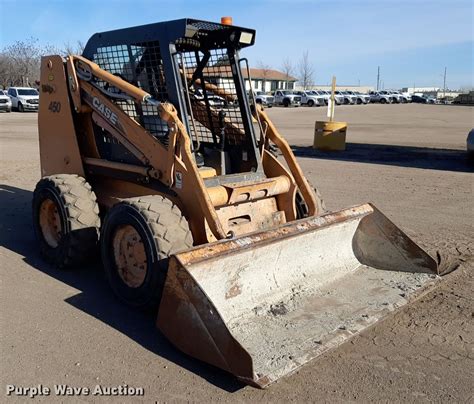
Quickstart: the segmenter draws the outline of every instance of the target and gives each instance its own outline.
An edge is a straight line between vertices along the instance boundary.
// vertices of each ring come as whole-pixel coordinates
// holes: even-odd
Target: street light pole
[[[380,66],[378,66],[377,79],[377,91],[379,90],[380,76]]]
[[[443,92],[443,96],[445,102],[446,100],[446,79],[447,67],[445,67],[444,72],[444,77]]]

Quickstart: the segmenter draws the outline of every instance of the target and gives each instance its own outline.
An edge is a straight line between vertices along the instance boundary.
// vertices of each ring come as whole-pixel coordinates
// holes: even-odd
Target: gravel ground
[[[370,201],[434,256],[439,255],[446,268],[457,268],[444,277],[437,288],[340,347],[329,352],[263,391],[243,386],[227,374],[190,358],[175,350],[154,327],[153,315],[133,311],[116,301],[107,285],[99,264],[70,272],[56,271],[39,258],[32,231],[30,207],[32,191],[40,175],[36,114],[0,113],[0,322],[2,403],[16,401],[5,393],[7,384],[25,387],[41,384],[50,388],[59,384],[80,387],[125,385],[144,388],[145,394],[142,398],[129,398],[129,402],[218,401],[265,402],[312,401],[335,402],[474,402],[474,241],[474,168],[465,156],[465,142],[468,131],[474,126],[472,108],[466,107],[409,104],[393,105],[344,106],[336,108],[336,119],[349,122],[347,152],[321,153],[311,149],[315,120],[324,119],[325,108],[273,108],[269,114],[293,148],[309,180],[320,189],[330,211]],[[106,401],[108,397],[84,396],[69,397],[75,401]],[[36,398],[47,401],[67,399],[53,395]],[[123,396],[115,401],[127,402]]]

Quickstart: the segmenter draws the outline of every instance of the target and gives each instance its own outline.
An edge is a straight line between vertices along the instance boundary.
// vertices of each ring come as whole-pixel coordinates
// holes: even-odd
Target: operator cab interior
[[[255,31],[227,25],[189,19],[175,21],[165,25],[161,23],[129,29],[128,33],[123,30],[94,35],[86,47],[84,56],[97,63],[100,67],[142,89],[159,102],[171,102],[178,111],[190,138],[196,163],[207,176],[220,176],[245,173],[263,173],[248,98],[246,93],[243,75],[245,71],[239,58],[239,50],[254,43]],[[96,86],[101,87],[122,110],[139,123],[164,145],[168,146],[168,125],[161,119],[157,106],[136,103],[123,97],[106,83],[96,82]],[[103,157],[113,161],[136,164],[136,159],[106,131],[95,125],[97,148]],[[115,43],[107,43],[109,34]]]

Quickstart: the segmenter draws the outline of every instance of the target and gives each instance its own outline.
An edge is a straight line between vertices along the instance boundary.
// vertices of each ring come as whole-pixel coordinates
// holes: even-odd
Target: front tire
[[[386,101],[383,97],[380,101],[381,104],[385,104],[386,102]]]
[[[168,258],[176,252],[188,249],[193,246],[193,239],[187,222],[179,208],[166,198],[157,195],[126,199],[112,207],[106,216],[101,235],[101,255],[107,277],[113,291],[122,301],[131,306],[141,308],[156,308],[160,301],[168,267]]]
[[[76,266],[86,261],[92,256],[97,247],[100,224],[99,210],[95,195],[90,186],[85,179],[76,175],[63,174],[45,177],[39,181],[34,192],[32,205],[33,213],[33,222],[34,232],[40,244],[40,252],[47,261],[60,268],[67,268]]]
[[[307,104],[309,107],[313,107],[315,103],[314,102],[313,100],[309,100]]]
[[[20,112],[24,112],[24,108],[22,104],[23,103],[18,103],[18,111]]]

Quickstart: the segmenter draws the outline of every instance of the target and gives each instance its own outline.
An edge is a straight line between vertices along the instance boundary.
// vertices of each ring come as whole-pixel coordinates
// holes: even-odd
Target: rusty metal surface
[[[218,242],[180,253],[171,258],[169,271],[156,324],[173,344],[188,354],[232,373],[247,384],[264,387],[326,351],[337,346],[412,299],[436,281],[436,262],[373,206],[366,204],[318,217],[313,217],[282,225],[268,231],[254,233],[237,239]]]
[[[214,206],[217,207],[262,199],[286,193],[290,190],[290,180],[284,176],[277,176],[279,177],[262,179],[257,181],[243,181],[232,183],[226,183],[223,185],[208,187],[207,191],[211,199]]]
[[[232,231],[236,235],[245,234],[274,227],[281,224],[285,223],[285,217],[283,212],[278,211],[275,198],[267,198],[256,201],[227,206],[216,209],[220,221],[226,232]]]

